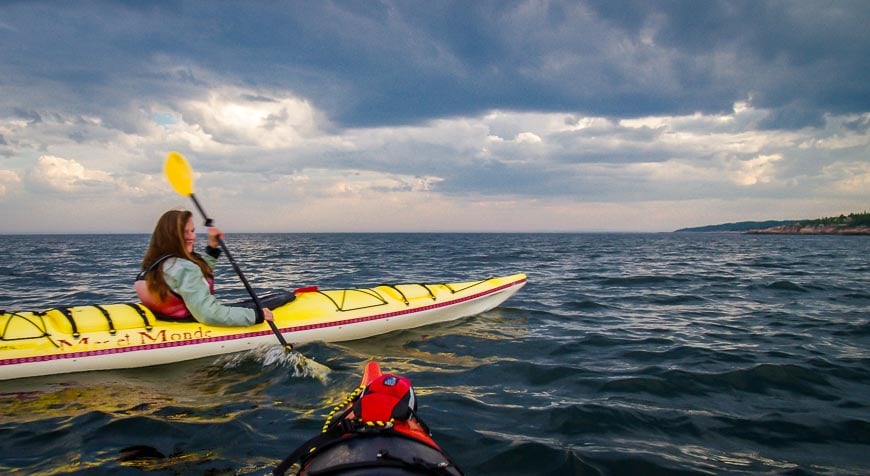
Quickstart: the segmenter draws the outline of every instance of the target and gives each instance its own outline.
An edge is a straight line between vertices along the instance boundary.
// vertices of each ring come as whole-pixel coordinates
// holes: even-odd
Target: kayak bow
[[[378,363],[373,360],[366,363],[361,385],[329,413],[321,433],[302,444],[273,470],[273,476],[283,476],[298,463],[298,476],[330,475],[337,476],[406,476],[417,475],[462,476],[462,471],[433,439],[430,430],[417,413],[417,399],[410,380],[402,376],[382,373]]]

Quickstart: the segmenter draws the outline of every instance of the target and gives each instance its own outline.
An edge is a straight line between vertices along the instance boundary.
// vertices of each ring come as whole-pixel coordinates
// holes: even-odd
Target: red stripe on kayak
[[[273,335],[271,330],[250,332],[192,340],[175,341],[88,351],[30,357],[5,359],[0,360],[0,366],[90,357],[95,356],[115,354],[202,344]],[[477,299],[481,297],[501,291],[527,281],[525,278],[483,292],[458,299],[416,308],[339,321],[281,328],[278,330],[282,333],[294,332],[340,326],[396,317],[437,309]],[[166,328],[169,332],[172,328]]]

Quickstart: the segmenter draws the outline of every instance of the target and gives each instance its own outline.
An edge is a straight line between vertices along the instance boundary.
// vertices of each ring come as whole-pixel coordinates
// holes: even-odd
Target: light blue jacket
[[[164,278],[169,288],[183,299],[185,305],[196,320],[205,324],[215,326],[247,326],[255,324],[256,318],[254,309],[221,305],[210,291],[210,287],[198,265],[186,259],[174,257],[167,259],[161,264]],[[214,268],[217,259],[207,254],[202,255],[209,267]]]

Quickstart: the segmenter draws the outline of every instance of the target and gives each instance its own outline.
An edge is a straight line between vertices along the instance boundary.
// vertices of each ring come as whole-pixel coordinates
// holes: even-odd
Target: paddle
[[[175,191],[182,196],[189,196],[193,201],[196,207],[205,220],[205,226],[212,226],[213,220],[207,215],[197,199],[193,191],[193,177],[192,170],[185,158],[179,152],[170,152],[167,156],[164,168],[165,175]],[[260,300],[234,259],[222,238],[217,237],[220,247],[250,295],[258,311],[262,313],[262,305]],[[287,343],[284,337],[280,332],[274,322],[266,321],[281,344],[288,351],[293,350],[292,345]]]

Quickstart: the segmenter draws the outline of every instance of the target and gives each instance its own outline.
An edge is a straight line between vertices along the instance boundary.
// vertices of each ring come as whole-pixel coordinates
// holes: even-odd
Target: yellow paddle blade
[[[177,193],[184,196],[189,196],[193,194],[193,177],[192,170],[185,158],[180,153],[173,151],[167,155],[164,167],[164,172],[170,184]]]

